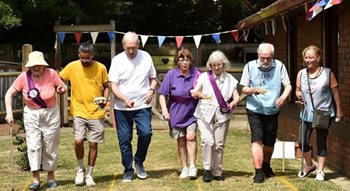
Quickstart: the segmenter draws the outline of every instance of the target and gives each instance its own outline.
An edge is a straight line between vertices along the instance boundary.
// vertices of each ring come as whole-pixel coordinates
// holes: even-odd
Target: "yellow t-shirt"
[[[79,60],[69,63],[60,73],[60,75],[63,80],[69,80],[71,86],[70,113],[75,117],[81,117],[87,119],[100,119],[104,118],[105,111],[99,108],[99,106],[94,104],[94,100],[96,97],[103,96],[103,84],[108,82],[108,76],[106,67],[102,64],[94,60],[92,65],[88,67],[84,67]]]

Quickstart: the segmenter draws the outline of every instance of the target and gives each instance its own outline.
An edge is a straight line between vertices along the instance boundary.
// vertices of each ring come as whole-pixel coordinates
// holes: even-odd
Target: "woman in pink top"
[[[5,96],[6,114],[5,120],[11,125],[14,123],[12,108],[13,97],[22,92],[25,104],[23,112],[23,122],[25,127],[28,157],[32,173],[33,173],[33,181],[29,187],[30,190],[38,190],[40,186],[40,167],[42,164],[42,169],[48,172],[47,181],[48,181],[47,188],[53,188],[57,187],[54,176],[54,171],[57,167],[57,159],[60,130],[60,117],[59,108],[56,102],[56,92],[62,94],[66,92],[67,88],[66,86],[59,76],[57,72],[52,69],[46,68],[48,65],[44,58],[43,53],[38,51],[34,51],[29,54],[29,60],[25,67],[29,69],[18,76],[12,85],[8,90]]]

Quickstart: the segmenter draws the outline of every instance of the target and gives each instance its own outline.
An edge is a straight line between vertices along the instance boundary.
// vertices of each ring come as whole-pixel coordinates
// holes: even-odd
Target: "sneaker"
[[[34,182],[32,182],[29,187],[29,190],[35,190],[35,191],[40,189],[40,183]]]
[[[137,172],[137,176],[141,179],[146,179],[148,175],[147,174],[144,169],[144,168],[143,164],[135,164],[136,172]]]
[[[202,178],[203,182],[211,182],[212,180],[212,176],[210,171],[208,170],[204,170],[204,172]]]
[[[309,167],[310,166],[305,166],[302,172],[301,170],[298,174],[299,177],[305,177],[307,176],[312,172],[316,170],[316,166],[313,164]]]
[[[133,178],[133,173],[135,172],[131,171],[128,171],[130,172],[126,172],[124,175],[122,182],[131,182]]]
[[[189,171],[188,167],[184,167],[181,172],[180,177],[181,178],[187,178],[188,176]]]
[[[48,189],[52,189],[57,187],[58,186],[56,182],[54,181],[50,181],[52,182],[48,182],[47,187]]]
[[[79,169],[76,174],[75,180],[75,184],[79,186],[84,184],[84,171],[86,170],[82,169]]]
[[[316,175],[315,180],[322,181],[324,181],[324,177],[325,175],[323,171],[317,171]]]
[[[274,176],[273,170],[272,169],[269,163],[265,162],[263,162],[263,170],[264,174],[266,177],[270,177]]]
[[[254,181],[254,183],[263,183],[264,181],[264,173],[256,173],[256,174],[253,179]]]
[[[188,175],[191,179],[195,179],[197,176],[197,168],[194,166],[190,166],[188,171]]]
[[[95,186],[96,184],[94,181],[92,176],[88,175],[85,177],[86,186],[90,187],[91,186]]]
[[[214,176],[214,180],[219,181],[224,181],[225,180],[223,176]]]

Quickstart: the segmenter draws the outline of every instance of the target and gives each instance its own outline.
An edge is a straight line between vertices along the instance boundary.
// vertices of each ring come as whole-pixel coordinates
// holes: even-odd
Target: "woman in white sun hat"
[[[59,139],[60,127],[60,117],[59,108],[56,102],[56,92],[62,94],[66,92],[67,88],[56,71],[52,69],[46,68],[49,66],[45,60],[42,52],[34,51],[29,54],[29,59],[26,65],[27,71],[21,73],[16,79],[5,95],[6,115],[5,119],[11,126],[14,122],[12,107],[13,97],[21,92],[23,96],[25,104],[23,112],[23,122],[25,127],[28,156],[31,169],[33,176],[33,180],[29,188],[31,190],[38,190],[40,187],[40,167],[42,164],[42,169],[48,172],[47,181],[47,188],[53,188],[57,187],[57,183],[55,181],[54,172],[57,167],[57,160]]]

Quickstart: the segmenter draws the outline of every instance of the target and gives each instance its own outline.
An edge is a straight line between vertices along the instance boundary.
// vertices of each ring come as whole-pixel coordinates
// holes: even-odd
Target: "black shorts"
[[[263,145],[273,147],[276,141],[278,125],[278,120],[279,112],[275,114],[271,115],[269,115],[259,114],[247,109],[248,122],[249,122],[251,133],[251,142],[261,141]]]

